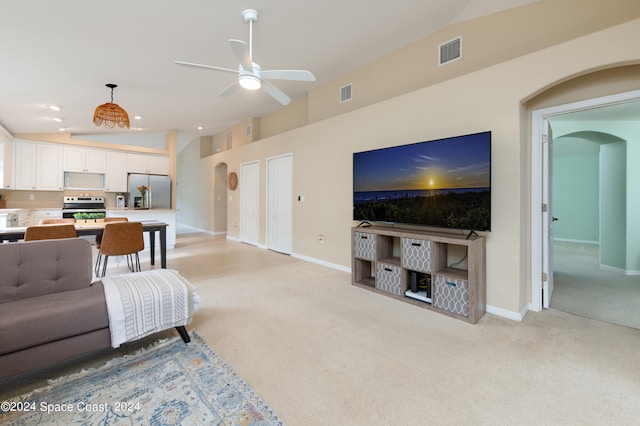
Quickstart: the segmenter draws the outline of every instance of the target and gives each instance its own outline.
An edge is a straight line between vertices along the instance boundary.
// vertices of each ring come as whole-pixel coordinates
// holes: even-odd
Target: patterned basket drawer
[[[399,296],[402,294],[401,285],[401,268],[397,266],[378,262],[376,265],[376,288],[383,291]]]
[[[376,260],[376,234],[357,232],[355,232],[354,245],[355,257],[360,259],[369,260]]]
[[[435,274],[433,286],[433,306],[458,315],[469,316],[469,311],[468,282],[458,279],[453,279]]]
[[[431,241],[418,239],[402,238],[401,244],[402,256],[402,266],[406,269],[423,272],[431,272]]]

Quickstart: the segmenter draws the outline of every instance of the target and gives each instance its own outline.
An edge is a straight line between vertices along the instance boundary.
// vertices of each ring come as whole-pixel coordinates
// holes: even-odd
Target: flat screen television
[[[353,219],[359,221],[414,225],[476,231],[491,231],[491,131],[354,153],[353,158]]]

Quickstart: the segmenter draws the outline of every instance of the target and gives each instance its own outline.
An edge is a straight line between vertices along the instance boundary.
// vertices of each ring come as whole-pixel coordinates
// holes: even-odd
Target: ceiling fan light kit
[[[261,86],[261,82],[259,78],[254,75],[250,74],[241,74],[238,79],[239,85],[248,90],[258,90]]]
[[[259,15],[255,9],[247,9],[242,12],[244,21],[249,23],[249,44],[243,41],[230,38],[229,43],[239,63],[238,70],[220,67],[180,61],[173,61],[179,65],[203,69],[233,73],[237,75],[237,80],[219,94],[222,96],[228,96],[235,92],[239,86],[240,87],[250,90],[262,89],[283,105],[287,105],[291,102],[291,98],[267,80],[272,79],[295,81],[316,81],[315,77],[310,71],[304,70],[262,70],[260,66],[252,60],[252,52],[253,24],[257,19]]]
[[[127,112],[117,104],[113,103],[113,90],[118,85],[109,83],[105,85],[107,87],[111,89],[111,102],[99,105],[94,112],[93,123],[97,126],[103,125],[107,128],[114,128],[116,124],[121,128],[130,128],[130,121]]]

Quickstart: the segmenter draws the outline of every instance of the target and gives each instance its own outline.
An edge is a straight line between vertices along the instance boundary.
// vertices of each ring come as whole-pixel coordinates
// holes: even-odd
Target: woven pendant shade
[[[105,85],[111,89],[111,102],[99,105],[96,109],[94,113],[93,121],[96,126],[104,125],[107,128],[114,128],[116,124],[121,128],[130,128],[130,121],[127,112],[117,104],[113,103],[113,89],[118,86],[114,84],[107,84]]]

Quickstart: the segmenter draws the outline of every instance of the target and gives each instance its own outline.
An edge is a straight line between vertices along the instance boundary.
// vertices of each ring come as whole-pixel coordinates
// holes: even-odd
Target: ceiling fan
[[[228,96],[235,92],[239,86],[251,90],[263,89],[270,95],[283,105],[289,104],[291,100],[285,93],[267,80],[316,81],[315,77],[310,71],[304,70],[262,70],[259,64],[252,61],[252,35],[253,23],[258,19],[258,12],[253,9],[247,9],[242,12],[243,20],[249,23],[249,45],[243,41],[230,38],[229,42],[234,53],[239,61],[239,66],[237,70],[226,68],[180,61],[173,61],[178,65],[231,73],[238,74],[238,79],[221,93],[220,96]]]

